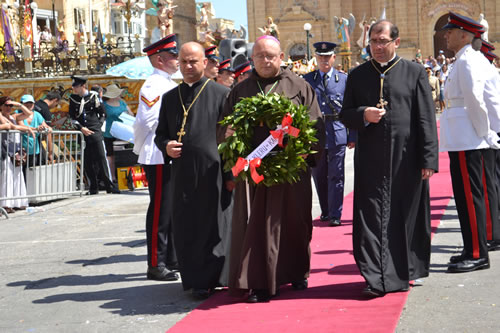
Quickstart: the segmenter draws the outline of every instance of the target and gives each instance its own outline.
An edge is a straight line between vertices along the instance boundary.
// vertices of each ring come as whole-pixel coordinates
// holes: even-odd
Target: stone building
[[[380,18],[385,9],[386,18],[397,24],[400,30],[401,44],[397,54],[407,58],[414,58],[417,49],[421,49],[423,56],[435,55],[441,50],[447,52],[443,32],[435,32],[446,23],[449,10],[478,20],[482,12],[489,24],[489,39],[499,50],[500,46],[500,0],[414,0],[410,1],[380,0],[247,0],[249,41],[254,41],[261,33],[258,28],[265,26],[267,17],[272,17],[279,28],[281,44],[286,56],[304,56],[306,52],[306,33],[303,28],[305,23],[310,23],[312,27],[310,32],[313,36],[310,40],[310,45],[318,41],[337,41],[334,21],[334,17],[348,17],[351,12],[357,19],[351,39],[352,61],[358,60],[360,53],[360,49],[356,42],[360,38],[362,31],[359,24],[363,17],[367,20]]]

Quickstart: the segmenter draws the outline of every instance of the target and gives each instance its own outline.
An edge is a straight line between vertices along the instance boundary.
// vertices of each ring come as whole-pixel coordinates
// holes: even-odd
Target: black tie
[[[323,85],[325,89],[326,89],[328,82],[328,75],[325,73],[323,76]]]

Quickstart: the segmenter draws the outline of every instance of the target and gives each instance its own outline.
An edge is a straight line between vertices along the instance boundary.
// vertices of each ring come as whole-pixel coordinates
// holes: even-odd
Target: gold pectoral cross
[[[386,101],[382,98],[380,98],[379,102],[376,106],[378,107],[376,108],[385,109],[385,106],[388,105],[388,102]]]

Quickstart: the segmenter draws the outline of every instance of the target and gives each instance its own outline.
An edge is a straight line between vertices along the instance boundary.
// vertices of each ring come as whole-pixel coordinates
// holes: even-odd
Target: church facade
[[[357,42],[362,35],[363,31],[359,24],[364,21],[378,20],[385,12],[385,17],[397,25],[400,31],[401,43],[398,54],[409,59],[413,58],[419,48],[424,58],[430,55],[436,56],[441,49],[448,57],[452,54],[447,50],[443,32],[438,31],[447,21],[449,11],[468,16],[478,21],[482,13],[487,21],[489,28],[488,33],[490,41],[500,50],[500,0],[413,0],[407,1],[397,0],[247,0],[249,41],[253,41],[262,34],[259,28],[265,26],[268,17],[272,17],[279,30],[279,38],[286,57],[298,58],[306,56],[307,50],[307,34],[303,27],[306,22],[311,24],[309,43],[311,51],[313,42],[322,41],[332,41],[338,43],[336,24],[339,18],[349,18],[350,14],[354,15],[356,21],[350,39],[350,43],[352,54],[352,61],[359,61],[361,52]]]

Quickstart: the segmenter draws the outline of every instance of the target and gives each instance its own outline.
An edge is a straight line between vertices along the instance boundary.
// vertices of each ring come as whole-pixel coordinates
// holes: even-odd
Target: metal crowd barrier
[[[82,132],[77,131],[38,131],[34,128],[35,138],[26,132],[14,131],[0,131],[0,214],[7,216],[7,210],[26,207],[31,203],[35,203],[67,197],[71,195],[82,195],[85,187],[84,182],[84,152],[85,143]]]

